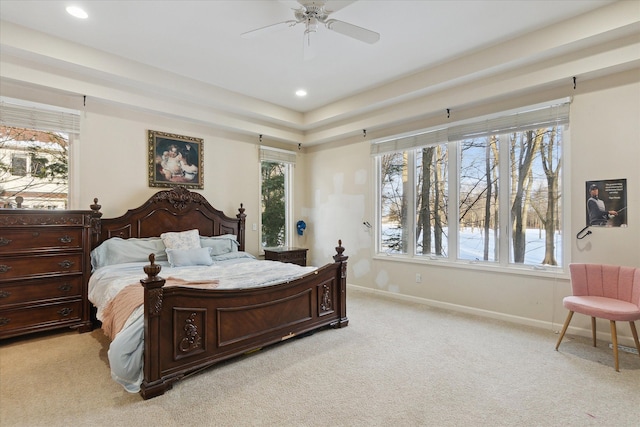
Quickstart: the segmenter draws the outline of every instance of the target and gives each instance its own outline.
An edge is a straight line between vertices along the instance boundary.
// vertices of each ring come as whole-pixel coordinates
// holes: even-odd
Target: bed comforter
[[[302,267],[297,265],[278,262],[257,260],[252,255],[242,252],[235,252],[228,255],[225,260],[216,261],[213,265],[205,266],[171,267],[168,262],[158,262],[162,267],[161,277],[175,279],[165,285],[208,287],[218,289],[236,289],[266,286],[293,280],[313,271],[317,267]],[[143,309],[141,305],[133,309],[126,321],[122,321],[108,351],[108,356],[113,379],[122,385],[128,392],[135,393],[139,391],[143,376],[144,324]],[[139,284],[144,275],[143,268],[148,262],[134,262],[100,267],[93,272],[89,282],[89,299],[97,309],[97,319],[104,321],[105,311],[120,291],[132,285]]]

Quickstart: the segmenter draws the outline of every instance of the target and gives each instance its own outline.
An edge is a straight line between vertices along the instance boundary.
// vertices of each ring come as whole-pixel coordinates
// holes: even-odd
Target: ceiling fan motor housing
[[[324,9],[324,2],[318,2],[312,1],[306,2],[300,1],[303,7],[294,11],[295,17],[298,22],[306,22],[308,32],[309,31],[316,31],[318,22],[325,23],[330,13]]]

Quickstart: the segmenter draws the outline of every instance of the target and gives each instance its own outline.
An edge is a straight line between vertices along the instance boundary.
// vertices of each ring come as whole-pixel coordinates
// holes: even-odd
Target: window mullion
[[[375,240],[375,248],[374,253],[381,252],[381,237],[382,223],[381,219],[382,207],[382,185],[381,181],[382,177],[381,164],[381,156],[374,156],[374,165],[375,171],[374,175],[376,184],[375,185],[375,217],[375,234],[374,232]]]
[[[458,244],[459,240],[460,208],[459,210],[460,202],[459,177],[461,172],[459,169],[459,149],[459,142],[447,142],[449,169],[451,172],[448,176],[449,181],[448,190],[449,193],[448,216],[451,220],[448,221],[447,245],[448,249],[448,257],[452,260],[457,260],[459,255],[459,249]]]
[[[285,191],[285,244],[288,246],[293,246],[293,233],[290,231],[293,230],[293,216],[292,207],[293,205],[292,200],[293,194],[291,182],[292,172],[292,164],[285,164],[285,179],[284,181]]]
[[[503,266],[508,266],[510,257],[511,216],[510,212],[511,200],[511,180],[509,140],[509,134],[500,134],[498,137],[499,165],[499,220],[499,239],[498,244],[499,264]]]
[[[410,238],[407,250],[407,255],[414,257],[416,254],[416,248],[417,244],[416,239],[417,222],[416,208],[417,210],[416,199],[417,195],[416,192],[417,184],[416,179],[417,175],[416,170],[417,167],[416,162],[416,150],[409,150],[407,157],[407,176],[409,183],[408,188],[411,188],[411,194],[406,195],[408,203],[407,209],[408,211],[407,215],[409,219],[408,225],[411,238]]]

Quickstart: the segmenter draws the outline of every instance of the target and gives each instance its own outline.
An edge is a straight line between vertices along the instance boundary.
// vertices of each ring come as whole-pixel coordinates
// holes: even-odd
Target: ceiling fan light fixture
[[[315,17],[311,16],[307,18],[306,31],[304,32],[316,32],[317,30],[318,25],[318,21]]]

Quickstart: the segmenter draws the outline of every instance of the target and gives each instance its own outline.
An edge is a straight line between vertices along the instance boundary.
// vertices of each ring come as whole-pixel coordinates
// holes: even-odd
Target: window
[[[0,206],[12,205],[17,195],[23,198],[23,207],[32,208],[67,208],[69,196],[69,156],[71,143],[79,131],[79,115],[75,112],[60,109],[48,106],[4,98],[0,99]]]
[[[290,246],[291,212],[292,167],[295,163],[295,153],[287,151],[261,147],[260,152],[261,174],[261,239],[262,247]]]
[[[447,252],[446,231],[448,227],[448,149],[446,144],[438,144],[416,150],[417,181],[416,186],[416,254],[427,255],[446,256]]]
[[[378,252],[395,255],[509,266],[562,266],[563,240],[562,172],[564,128],[568,124],[569,106],[563,103],[500,116],[391,140],[373,143],[371,149],[377,164],[379,201],[378,236]]]
[[[22,154],[12,154],[10,174],[15,177],[23,177],[27,175],[27,157]],[[6,129],[4,129],[6,133]]]

